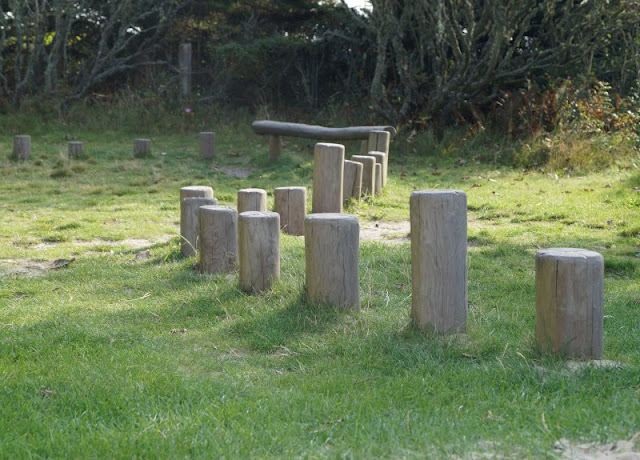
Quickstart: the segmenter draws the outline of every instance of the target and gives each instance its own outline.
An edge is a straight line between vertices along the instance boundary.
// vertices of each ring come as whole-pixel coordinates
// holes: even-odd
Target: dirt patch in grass
[[[114,241],[112,240],[96,239],[88,241],[74,241],[70,243],[73,246],[86,248],[97,247],[103,247],[107,246],[112,247],[119,247],[123,246],[132,249],[139,249],[151,246],[157,244],[165,243],[176,235],[164,235],[154,240],[135,238],[131,238]],[[33,249],[49,249],[57,246],[61,243],[55,242],[44,242],[34,246]]]
[[[370,222],[361,222],[360,231],[360,240],[367,241],[376,241],[389,244],[397,244],[410,242],[410,225],[409,221],[397,222],[392,222],[372,221]]]
[[[560,454],[559,458],[569,460],[569,459],[592,460],[607,459],[630,460],[640,460],[640,453],[636,450],[635,445],[640,433],[638,433],[630,440],[622,440],[606,444],[584,443],[572,443],[564,439],[557,441],[554,446],[554,451]]]
[[[30,277],[41,276],[48,272],[52,267],[51,262],[45,261],[25,259],[0,259],[0,278],[17,277]]]

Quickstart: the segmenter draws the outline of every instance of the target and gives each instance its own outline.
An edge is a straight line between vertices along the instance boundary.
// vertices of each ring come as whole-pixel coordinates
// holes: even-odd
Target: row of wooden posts
[[[243,189],[238,192],[237,209],[218,205],[210,187],[196,186],[182,188],[180,192],[182,251],[186,256],[199,254],[199,270],[204,273],[230,272],[239,267],[239,285],[245,292],[258,293],[270,288],[280,275],[280,231],[304,235],[307,300],[331,304],[344,309],[360,309],[358,262],[359,244],[359,223],[354,216],[342,214],[344,170],[344,147],[338,144],[318,143],[314,152],[312,213],[306,216],[306,187],[281,187],[274,190],[274,213],[266,210],[266,191],[259,189]],[[414,191],[410,198],[412,287],[411,318],[418,327],[442,333],[465,332],[467,320],[467,198],[465,192],[453,190]],[[603,300],[604,264],[601,254],[581,249],[557,248],[538,251],[536,255],[536,339],[541,348],[572,357],[601,359],[603,346]]]
[[[14,135],[13,148],[11,158],[18,161],[28,161],[31,155],[31,135]],[[215,132],[202,132],[199,134],[200,146],[200,156],[204,159],[210,159],[214,157],[215,147]],[[133,158],[144,158],[151,155],[151,139],[138,138],[133,141]],[[68,144],[68,159],[75,159],[84,157],[83,143],[80,141],[70,141]]]

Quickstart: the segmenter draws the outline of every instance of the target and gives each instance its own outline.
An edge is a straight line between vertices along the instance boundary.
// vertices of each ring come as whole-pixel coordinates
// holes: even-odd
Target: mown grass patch
[[[154,134],[151,159],[133,160],[130,143],[139,133],[79,130],[72,135],[83,141],[87,156],[70,176],[50,177],[66,140],[65,132],[53,130],[33,139],[35,161],[18,165],[5,159],[11,141],[0,143],[0,211],[3,216],[0,241],[0,457],[143,457],[243,457],[464,458],[484,453],[516,457],[553,457],[553,445],[561,439],[602,443],[631,438],[640,428],[640,304],[637,188],[640,176],[634,168],[616,167],[574,178],[469,161],[461,164],[452,150],[446,157],[392,147],[389,184],[381,196],[348,206],[361,221],[408,221],[408,199],[413,189],[448,188],[465,190],[469,203],[469,321],[467,333],[448,337],[417,332],[410,323],[411,268],[408,242],[362,241],[360,249],[361,313],[347,313],[306,302],[304,291],[304,244],[301,238],[282,235],[281,278],[272,291],[256,297],[239,291],[236,275],[202,276],[191,268],[196,258],[182,258],[178,247],[179,187],[187,185],[211,185],[222,204],[233,205],[238,188],[311,185],[312,157],[305,141],[288,141],[282,159],[269,163],[267,142],[232,123],[217,130],[217,155],[211,163],[198,159],[196,133]],[[565,361],[539,352],[534,342],[535,307],[534,254],[539,247],[581,247],[601,252],[605,258],[605,359],[617,362],[617,366],[570,369]],[[43,265],[37,274],[3,269],[37,262]],[[251,168],[247,179],[224,173],[222,167]],[[71,262],[54,270],[50,263],[59,257]],[[356,144],[347,146],[347,156],[360,150]]]

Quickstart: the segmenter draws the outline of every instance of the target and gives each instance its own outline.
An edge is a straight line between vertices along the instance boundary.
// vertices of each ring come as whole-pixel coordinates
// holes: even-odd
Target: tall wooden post
[[[538,250],[536,257],[536,339],[539,346],[544,350],[556,352],[568,357],[601,359],[603,352],[603,331],[604,263],[603,257],[599,253],[582,249],[564,248]]]
[[[68,143],[68,159],[72,160],[73,159],[79,159],[83,157],[84,156],[83,147],[83,143],[78,141],[72,141]]]
[[[377,151],[385,153],[386,157],[384,158],[383,171],[383,186],[385,186],[387,182],[388,161],[390,144],[390,134],[388,131],[384,131],[372,131],[369,135],[368,143],[368,147],[369,151]]]
[[[192,47],[191,43],[182,43],[179,47],[179,54],[178,58],[179,62],[179,73],[181,89],[181,94],[185,97],[190,96],[192,85]]]
[[[344,146],[340,144],[326,143],[316,143],[314,153],[313,179],[312,202],[312,213],[341,213],[343,209],[343,202]]]
[[[415,324],[421,329],[428,328],[437,332],[448,333],[460,332],[466,330],[467,308],[467,197],[463,191],[441,190],[443,191],[420,191],[412,193],[410,202],[412,285],[412,317]]]

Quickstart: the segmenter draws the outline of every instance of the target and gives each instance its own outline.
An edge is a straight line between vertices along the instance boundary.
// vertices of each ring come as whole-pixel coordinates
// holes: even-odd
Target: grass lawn
[[[631,439],[640,429],[640,174],[633,164],[575,177],[517,170],[446,156],[425,156],[405,142],[392,143],[388,186],[381,197],[353,204],[346,210],[368,225],[408,221],[411,191],[437,188],[465,190],[469,205],[469,302],[467,334],[451,336],[428,335],[412,329],[409,319],[411,284],[410,249],[405,233],[360,242],[361,312],[345,313],[304,302],[304,240],[284,234],[281,239],[281,279],[272,291],[259,296],[246,295],[237,288],[237,276],[203,276],[191,269],[196,259],[179,256],[179,187],[210,184],[221,204],[234,205],[238,188],[260,187],[271,193],[276,186],[312,185],[312,148],[306,140],[288,140],[281,160],[269,163],[267,139],[254,136],[247,120],[218,127],[214,164],[198,158],[198,133],[152,135],[152,158],[132,159],[132,139],[149,135],[107,130],[43,129],[32,133],[32,160],[23,164],[8,161],[14,132],[0,136],[0,457],[5,458],[343,458],[472,458],[484,453],[507,457],[552,457],[568,454],[554,444],[602,444]],[[534,253],[545,247],[578,247],[601,252],[605,259],[604,358],[613,365],[572,368],[563,360],[537,352],[534,342],[535,305]],[[67,140],[82,139],[87,158],[69,162],[65,157]],[[64,269],[49,269],[55,259],[70,260]],[[359,145],[347,144],[347,156],[358,153]]]

